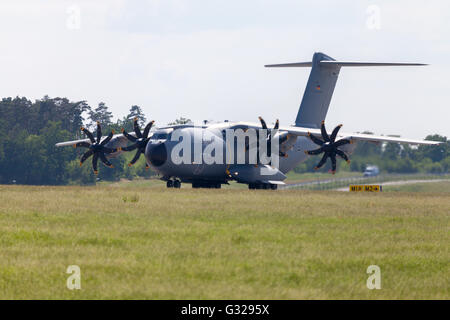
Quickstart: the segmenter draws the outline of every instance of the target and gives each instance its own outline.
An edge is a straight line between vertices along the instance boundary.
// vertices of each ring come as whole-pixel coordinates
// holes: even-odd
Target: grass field
[[[396,192],[398,191],[403,192],[435,192],[450,193],[450,179],[449,181],[435,182],[418,183],[399,185],[388,185],[383,187],[383,191]]]
[[[95,187],[42,187],[0,186],[0,299],[30,298],[53,299],[139,299],[327,299],[331,298],[370,299],[450,299],[450,239],[449,235],[450,197],[446,192],[416,193],[397,192],[372,194],[323,191],[280,191],[231,189],[219,190],[203,190],[193,189],[167,190],[161,186],[146,187],[128,184]],[[66,267],[77,264],[81,269],[81,290],[67,290],[66,285]],[[381,268],[382,290],[369,290],[366,286],[368,265],[377,265]]]

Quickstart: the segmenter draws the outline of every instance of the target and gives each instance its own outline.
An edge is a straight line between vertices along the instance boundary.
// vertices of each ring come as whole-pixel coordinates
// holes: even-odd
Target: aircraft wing
[[[76,143],[82,142],[86,142],[90,143],[90,141],[87,137],[86,139],[83,139],[68,141],[57,143],[54,145],[57,147],[71,146],[75,146]],[[124,140],[124,142],[127,141],[127,138],[121,134],[115,134],[117,135],[113,135],[113,137],[111,140],[111,141],[115,141]],[[131,132],[128,134],[135,136],[135,133]],[[104,138],[106,137],[102,137],[102,141]]]
[[[401,143],[419,145],[436,145],[441,144],[441,142],[424,140],[418,140],[387,136],[379,136],[370,134],[356,133],[339,133],[337,138],[345,138],[355,142],[360,141],[383,142]],[[320,138],[321,138],[321,133],[320,129],[307,128],[301,127],[286,127],[284,128],[280,128],[281,131],[288,131],[290,134],[300,136],[308,136],[308,132]]]

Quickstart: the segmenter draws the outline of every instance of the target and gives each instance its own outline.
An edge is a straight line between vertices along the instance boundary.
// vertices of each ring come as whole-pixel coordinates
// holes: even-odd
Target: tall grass
[[[282,191],[226,189],[220,190],[146,188],[123,185],[94,187],[42,187],[0,186],[0,299],[92,299],[139,299],[327,299],[331,298],[370,299],[449,298],[449,224],[450,198],[447,193],[380,193],[376,194],[302,191],[296,190]],[[373,264],[381,266],[382,290],[368,290],[366,268]],[[69,265],[78,265],[81,269],[81,290],[66,289],[66,270]]]

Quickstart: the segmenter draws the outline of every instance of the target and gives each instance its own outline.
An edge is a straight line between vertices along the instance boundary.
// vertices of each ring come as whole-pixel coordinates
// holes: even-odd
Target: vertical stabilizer
[[[386,63],[378,62],[364,62],[338,61],[322,53],[318,52],[313,55],[312,62],[304,62],[280,64],[266,65],[266,67],[312,67],[305,91],[300,106],[295,123],[296,126],[313,128],[319,128],[322,120],[326,120],[325,119],[338,77],[341,67],[360,67],[383,66],[422,66],[427,64],[415,63],[394,63],[390,62]]]
[[[320,128],[321,121],[325,119],[334,90],[340,69],[340,65],[321,65],[319,61],[334,61],[334,59],[322,53],[315,53],[312,62],[312,67],[305,91],[299,109],[295,122],[296,126],[316,128]]]
[[[300,106],[296,119],[295,124],[297,126],[315,128],[319,128],[322,120],[325,119],[341,66],[339,65],[324,65],[319,62],[324,61],[334,62],[334,59],[322,53],[318,52],[313,55],[312,62],[305,62],[281,64],[270,65],[266,65],[266,67],[312,67],[305,91]]]

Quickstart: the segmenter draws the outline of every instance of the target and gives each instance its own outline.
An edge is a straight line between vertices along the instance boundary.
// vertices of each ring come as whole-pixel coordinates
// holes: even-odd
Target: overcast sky
[[[272,1],[154,0],[150,1],[100,0],[69,1],[57,0],[1,0],[0,8],[0,97],[23,96],[35,100],[45,95],[67,97],[72,101],[85,100],[93,107],[103,100],[116,116],[123,117],[133,104],[141,105],[148,118],[162,125],[180,116],[194,119],[257,121],[259,114],[271,123],[278,117],[283,125],[293,124],[309,74],[310,68],[266,69],[263,64],[309,61],[315,51],[321,51],[339,60],[430,63],[427,67],[342,68],[326,120],[329,127],[343,123],[346,132],[370,130],[378,134],[399,134],[404,137],[421,138],[432,132],[450,136],[450,81],[450,1],[312,1],[280,0]]]

